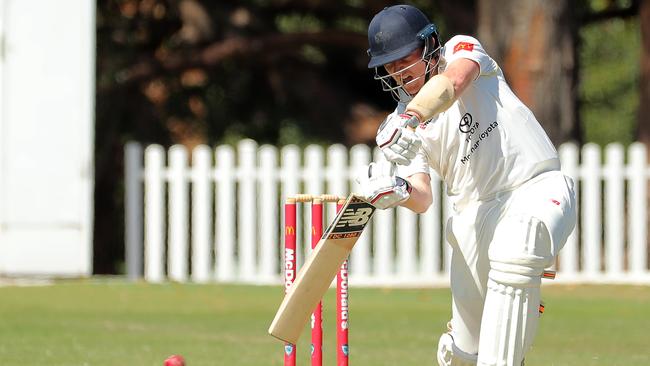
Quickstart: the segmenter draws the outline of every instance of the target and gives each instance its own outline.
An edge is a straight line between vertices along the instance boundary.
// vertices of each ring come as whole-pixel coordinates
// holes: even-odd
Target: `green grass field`
[[[282,344],[265,333],[281,299],[282,288],[278,287],[167,284],[159,285],[96,280],[62,282],[51,286],[29,287],[0,287],[0,365],[40,366],[161,365],[168,355],[176,353],[184,355],[188,366],[211,365],[282,365]],[[545,286],[543,291],[546,307],[535,346],[527,358],[527,365],[650,365],[650,287],[628,286],[553,286]],[[397,290],[351,288],[351,324],[350,334],[351,365],[432,365],[436,343],[450,315],[449,289]],[[334,365],[334,294],[331,290],[325,300],[325,365]],[[306,330],[298,347],[299,365],[308,365],[309,336]]]

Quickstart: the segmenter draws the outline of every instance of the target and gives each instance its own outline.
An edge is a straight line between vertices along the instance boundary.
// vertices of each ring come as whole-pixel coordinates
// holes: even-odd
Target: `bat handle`
[[[412,117],[407,120],[406,120],[404,128],[405,127],[412,129],[410,130],[415,130],[418,126],[420,123],[421,118],[418,114],[412,111],[409,111],[404,113]]]

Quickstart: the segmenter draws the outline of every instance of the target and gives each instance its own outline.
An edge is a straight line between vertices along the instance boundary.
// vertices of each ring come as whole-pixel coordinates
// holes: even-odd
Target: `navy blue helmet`
[[[391,91],[396,99],[401,99],[400,92],[408,93],[403,89],[403,84],[395,80],[399,73],[387,74],[382,70],[381,66],[402,59],[417,49],[422,48],[422,61],[427,63],[426,73],[421,76],[428,79],[430,70],[437,65],[441,46],[436,25],[430,22],[426,15],[416,8],[409,5],[397,5],[385,8],[374,16],[368,28],[368,39],[369,45],[368,54],[370,58],[368,68],[375,68],[375,79],[380,80],[384,91]],[[435,64],[430,63],[434,60]]]

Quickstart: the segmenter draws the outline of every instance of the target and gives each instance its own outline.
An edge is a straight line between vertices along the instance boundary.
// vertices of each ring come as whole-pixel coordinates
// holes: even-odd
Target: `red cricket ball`
[[[185,366],[185,362],[184,358],[180,355],[170,355],[164,362],[164,366]]]

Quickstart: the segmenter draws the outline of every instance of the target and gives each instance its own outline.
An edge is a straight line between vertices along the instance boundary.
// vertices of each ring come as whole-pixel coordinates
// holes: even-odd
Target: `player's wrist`
[[[401,177],[397,176],[395,177],[397,186],[403,187],[404,191],[410,195],[412,191],[412,186],[409,181]]]

